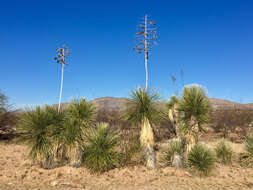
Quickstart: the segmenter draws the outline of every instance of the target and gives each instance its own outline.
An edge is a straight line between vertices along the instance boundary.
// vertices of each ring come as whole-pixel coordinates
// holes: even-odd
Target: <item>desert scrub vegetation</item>
[[[244,141],[246,152],[247,150],[247,152],[243,154],[242,153],[240,157],[241,165],[245,167],[253,167],[253,134],[252,134],[248,136],[247,135],[245,142]]]
[[[215,159],[215,154],[213,153],[211,149],[208,148],[205,144],[199,143],[195,145],[194,145],[188,155],[188,166],[196,171],[201,172],[199,173],[207,176],[210,172],[214,166],[216,158]]]
[[[119,145],[119,135],[111,130],[110,129],[107,123],[98,123],[96,128],[91,128],[87,131],[86,136],[87,144],[85,145],[84,154],[84,160],[85,166],[91,170],[93,172],[101,173],[109,170],[115,167],[119,162],[119,154],[117,151],[117,149]]]
[[[95,123],[96,112],[96,108],[92,103],[86,102],[84,98],[83,98],[79,100],[78,99],[74,99],[68,107],[66,116],[67,118],[65,124],[65,130],[63,133],[64,139],[64,143],[66,147],[66,155],[68,159],[71,166],[79,167],[81,165],[82,161],[83,150],[85,141],[86,130],[91,127],[94,127]]]
[[[143,158],[141,152],[141,148],[140,143],[139,136],[136,132],[128,130],[121,130],[120,139],[120,147],[119,145],[120,151],[120,162],[121,166],[126,166],[137,165],[143,163]],[[137,131],[138,133],[138,130]]]
[[[159,99],[159,94],[156,92],[149,89],[147,89],[137,88],[137,89],[131,92],[131,99],[129,99],[126,105],[126,109],[123,114],[123,115],[126,120],[131,122],[136,125],[141,125],[140,139],[140,143],[145,160],[147,168],[152,169],[156,168],[156,159],[154,147],[155,143],[154,138],[154,134],[153,130],[151,126],[158,123],[163,119],[163,115],[162,112],[156,104],[156,103]]]
[[[93,122],[96,114],[95,107],[83,99],[81,100],[73,100],[67,108],[58,110],[55,107],[47,105],[43,107],[38,106],[34,109],[28,109],[23,113],[21,122],[18,129],[21,134],[21,140],[26,141],[31,148],[30,156],[34,162],[39,164],[42,168],[52,168],[65,163],[68,163],[72,166],[81,166],[82,155],[85,137],[85,130],[93,125]]]
[[[222,162],[220,163],[226,164],[230,164],[232,163],[232,159],[234,154],[232,147],[230,145],[226,140],[222,139],[223,140],[220,140],[217,144],[215,148],[216,157]]]
[[[59,112],[53,108],[52,109],[48,106],[43,107],[37,106],[35,110],[30,109],[26,109],[25,113],[22,116],[22,120],[19,129],[22,135],[21,139],[25,141],[29,144],[31,148],[30,152],[30,156],[34,162],[40,164],[41,167],[49,169],[53,167],[53,161],[55,154],[54,150],[55,150],[59,143],[58,139],[59,135],[54,136],[57,128],[61,128],[64,123],[64,119],[65,115],[64,112]],[[55,138],[57,140],[54,142]]]
[[[185,144],[181,139],[173,139],[169,141],[167,150],[165,152],[165,159],[168,164],[172,166],[181,167],[183,167],[184,163],[183,162],[184,160]],[[181,157],[177,160],[179,161],[176,163],[174,162],[178,159],[175,159],[175,157]]]
[[[210,104],[207,97],[206,92],[203,87],[202,87],[198,85],[189,85],[191,86],[186,86],[183,90],[182,97],[179,101],[177,109],[179,112],[179,118],[181,126],[181,130],[183,133],[183,137],[186,143],[186,152],[189,153],[191,149],[194,145],[198,143],[198,140],[201,133],[205,131],[205,124],[208,122],[209,118],[209,114],[211,110]]]
[[[13,106],[10,105],[8,99],[9,99],[0,89],[0,132],[3,131],[8,133],[6,134],[14,134],[15,131],[13,127],[18,123],[19,119],[18,114],[14,111],[11,110],[11,107]],[[8,138],[8,135],[6,135],[6,136],[0,133],[0,138]]]

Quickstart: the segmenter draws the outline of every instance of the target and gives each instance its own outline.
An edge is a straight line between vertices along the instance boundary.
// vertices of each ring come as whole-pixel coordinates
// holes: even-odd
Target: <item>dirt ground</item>
[[[222,166],[216,163],[216,167],[212,174],[208,177],[202,177],[191,174],[189,171],[176,169],[169,167],[160,168],[152,171],[146,169],[142,166],[138,166],[127,168],[115,169],[101,175],[91,174],[86,168],[74,168],[66,166],[49,170],[42,169],[37,166],[32,165],[28,158],[29,149],[24,145],[14,143],[0,142],[0,190],[26,190],[30,189],[39,190],[51,190],[49,189],[69,190],[73,189],[77,190],[81,189],[90,190],[92,189],[97,190],[163,190],[200,190],[204,189],[221,190],[226,189],[230,190],[253,189],[253,169],[243,168],[237,165],[229,166]],[[233,144],[235,151],[243,151],[242,145],[238,144]]]

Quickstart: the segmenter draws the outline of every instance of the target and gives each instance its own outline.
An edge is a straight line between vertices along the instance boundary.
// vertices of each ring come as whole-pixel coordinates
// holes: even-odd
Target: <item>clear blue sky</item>
[[[158,46],[153,48],[149,63],[150,85],[160,91],[165,100],[174,93],[170,76],[174,74],[177,78],[177,86],[181,89],[180,74],[180,69],[184,69],[184,76],[185,84],[197,83],[205,86],[208,90],[209,96],[245,103],[253,101],[253,0],[247,0],[151,0],[119,0],[111,1],[63,0],[59,1],[51,0],[0,0],[0,88],[10,97],[10,101],[18,107],[28,105],[57,103],[59,95],[60,79],[60,65],[53,64],[53,58],[56,54],[55,48],[65,44],[70,48],[71,52],[69,64],[65,70],[63,92],[63,102],[69,101],[71,98],[84,96],[90,99],[106,96],[125,97],[129,96],[129,91],[140,85],[145,86],[144,58],[130,49],[135,45],[134,37],[138,23],[146,12],[157,22],[159,34]]]

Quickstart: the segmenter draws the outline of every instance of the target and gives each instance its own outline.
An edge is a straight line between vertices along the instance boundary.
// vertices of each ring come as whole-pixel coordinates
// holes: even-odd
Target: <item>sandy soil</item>
[[[74,190],[85,189],[89,190],[93,189],[100,190],[163,190],[177,190],[181,189],[194,190],[210,189],[214,190],[223,189],[233,190],[246,189],[253,189],[253,169],[248,169],[237,166],[222,166],[217,164],[216,168],[210,177],[200,177],[192,174],[185,170],[177,170],[170,167],[160,168],[156,170],[150,171],[141,166],[137,166],[129,168],[114,169],[102,175],[97,175],[91,174],[86,168],[73,168],[67,166],[49,170],[42,169],[37,166],[33,166],[27,157],[29,150],[25,145],[20,145],[13,143],[0,142],[0,190],[26,190],[30,189],[43,190],[57,189],[62,190]],[[239,145],[235,145],[237,151],[241,146]]]

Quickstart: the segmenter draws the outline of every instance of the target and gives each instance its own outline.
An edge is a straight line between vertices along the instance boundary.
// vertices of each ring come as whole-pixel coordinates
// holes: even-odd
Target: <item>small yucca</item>
[[[246,139],[245,143],[246,149],[249,155],[253,157],[253,134],[251,135],[249,135]]]
[[[247,153],[241,154],[240,158],[241,164],[241,165],[247,167],[251,167],[252,169],[253,165],[253,134],[252,134],[248,136],[245,141],[245,145]]]
[[[116,150],[119,144],[119,137],[115,132],[111,131],[106,123],[99,123],[96,128],[93,128],[88,131],[86,135],[87,144],[85,147],[84,162],[85,164],[91,171],[101,173],[109,170],[113,168],[117,165],[119,160],[119,156]]]
[[[96,113],[96,109],[93,104],[85,101],[85,99],[77,100],[79,99],[74,99],[71,103],[67,108],[67,118],[65,122],[63,135],[65,150],[66,148],[66,156],[71,166],[78,167],[80,166],[82,161],[83,147],[84,146],[86,130],[91,127],[94,126]]]
[[[216,155],[218,159],[220,159],[222,163],[226,164],[230,164],[232,161],[233,154],[234,154],[231,146],[223,139],[224,140],[219,141],[215,148]]]
[[[30,155],[33,160],[38,163],[44,168],[49,168],[53,167],[53,163],[57,153],[60,142],[60,136],[61,130],[60,130],[64,123],[65,113],[61,111],[59,112],[54,108],[46,105],[44,108],[37,106],[35,110],[30,109],[26,109],[26,112],[22,116],[22,120],[20,126],[19,124],[19,129],[21,133],[21,139],[27,142],[31,147]]]
[[[188,155],[188,164],[191,168],[195,169],[205,175],[208,175],[215,163],[215,156],[213,153],[206,145],[198,143],[192,148]]]
[[[177,154],[181,156],[182,157],[184,156],[185,146],[184,142],[181,140],[170,140],[168,144],[168,148],[166,152],[165,157],[166,161],[171,165],[172,164],[174,155]]]

